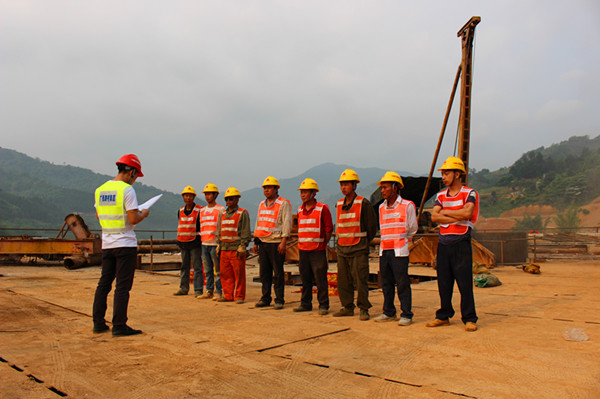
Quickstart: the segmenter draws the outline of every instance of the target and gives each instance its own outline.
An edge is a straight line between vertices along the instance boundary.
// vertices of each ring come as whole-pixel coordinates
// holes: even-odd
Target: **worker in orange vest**
[[[463,161],[459,158],[451,156],[446,159],[441,168],[443,183],[447,188],[437,194],[431,220],[440,224],[440,229],[437,253],[437,280],[441,306],[437,312],[434,320],[426,324],[427,327],[437,327],[449,324],[455,313],[452,304],[453,287],[456,280],[461,296],[461,317],[467,331],[471,332],[476,331],[478,318],[476,314],[473,290],[471,231],[478,217],[479,209],[479,196],[474,189],[464,186],[461,180],[462,175],[467,173]]]
[[[259,204],[258,213],[254,231],[254,244],[253,251],[259,255],[259,273],[262,286],[262,297],[254,306],[258,308],[269,306],[271,302],[271,289],[272,285],[275,294],[274,309],[282,309],[284,305],[284,290],[285,286],[284,265],[287,241],[290,235],[292,227],[292,215],[290,201],[279,196],[278,192],[280,187],[278,180],[272,176],[267,176],[262,185],[266,199]]]
[[[216,203],[219,191],[216,185],[212,183],[208,183],[203,190],[207,206],[203,207],[200,213],[201,219],[201,229],[200,233],[202,244],[202,260],[206,281],[206,291],[198,299],[208,299],[212,298],[216,300],[222,296],[222,289],[220,279],[220,260],[216,253],[217,241],[217,228],[220,217],[225,208],[221,205]]]
[[[305,178],[299,187],[302,204],[298,209],[298,233],[299,269],[302,281],[302,292],[300,305],[294,308],[294,312],[312,311],[312,292],[313,282],[317,287],[317,297],[319,304],[319,315],[328,315],[329,299],[327,279],[328,262],[326,249],[333,232],[332,216],[327,205],[317,201],[315,197],[319,189],[317,182],[310,178]]]
[[[365,321],[370,319],[369,308],[372,306],[368,298],[368,287],[369,267],[368,256],[370,243],[377,233],[377,224],[376,215],[372,206],[367,199],[356,194],[356,187],[360,181],[356,171],[347,168],[341,175],[339,180],[341,192],[345,196],[336,203],[337,217],[337,227],[336,231],[337,241],[336,249],[338,260],[338,294],[343,308],[333,314],[334,317],[349,316],[354,316],[354,289],[358,291],[356,304],[360,310],[360,320]]]
[[[220,259],[220,275],[223,292],[223,296],[216,301],[223,302],[234,301],[238,304],[244,304],[246,293],[246,275],[245,268],[247,249],[251,237],[250,226],[250,220],[248,212],[238,206],[239,200],[241,196],[240,192],[234,187],[229,187],[226,191],[224,195],[227,207],[221,215],[217,230],[217,243],[216,252]]]
[[[193,266],[194,275],[193,278],[194,294],[196,298],[202,295],[204,281],[201,263],[201,256],[202,250],[200,234],[200,215],[201,207],[194,202],[196,195],[194,188],[186,185],[181,194],[183,198],[185,205],[179,209],[178,214],[177,240],[181,253],[182,262],[180,272],[180,288],[174,295],[179,296],[188,294],[190,282],[190,270]]]
[[[398,173],[388,170],[377,184],[381,187],[381,193],[384,200],[379,206],[380,242],[379,254],[380,258],[380,279],[384,298],[383,313],[374,319],[377,322],[394,321],[398,319],[394,302],[396,288],[402,311],[398,324],[403,327],[411,324],[413,316],[412,307],[412,296],[408,271],[409,259],[409,244],[412,237],[417,231],[418,227],[414,202],[401,198],[400,191],[404,186],[402,179]]]

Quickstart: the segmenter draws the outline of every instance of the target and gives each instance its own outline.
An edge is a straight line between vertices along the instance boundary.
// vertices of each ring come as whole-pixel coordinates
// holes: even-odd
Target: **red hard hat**
[[[138,157],[134,154],[127,154],[120,157],[116,164],[122,164],[130,166],[136,169],[139,177],[143,177],[144,175],[142,172],[141,167],[141,163]]]

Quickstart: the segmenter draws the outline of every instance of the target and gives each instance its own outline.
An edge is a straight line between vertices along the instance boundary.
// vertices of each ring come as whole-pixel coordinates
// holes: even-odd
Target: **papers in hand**
[[[163,194],[160,194],[150,199],[144,203],[138,206],[138,208],[140,211],[146,209],[148,209],[153,205],[161,198]]]

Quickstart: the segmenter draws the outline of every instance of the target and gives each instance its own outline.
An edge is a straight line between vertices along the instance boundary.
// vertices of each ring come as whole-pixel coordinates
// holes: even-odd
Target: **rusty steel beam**
[[[73,240],[58,239],[9,237],[0,237],[0,254],[35,255],[46,255],[50,254],[63,255],[86,254],[101,253],[101,239],[95,239]]]

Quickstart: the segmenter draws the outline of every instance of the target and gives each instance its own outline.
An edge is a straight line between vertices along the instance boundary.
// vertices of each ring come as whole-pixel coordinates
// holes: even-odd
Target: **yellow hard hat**
[[[196,196],[196,192],[194,188],[191,186],[186,186],[181,193],[181,195],[188,194],[194,194],[192,195]]]
[[[297,190],[314,190],[319,191],[319,188],[317,183],[314,179],[310,178],[305,178],[302,182],[300,186]]]
[[[387,171],[381,179],[377,184],[377,185],[381,186],[382,181],[383,182],[396,182],[400,184],[400,188],[403,188],[404,186],[401,176],[397,173],[393,171]]]
[[[438,171],[447,170],[458,170],[464,172],[462,173],[466,173],[465,167],[463,162],[460,158],[452,156],[451,156],[446,159],[441,167]]]
[[[263,182],[262,187],[267,186],[275,186],[280,187],[280,185],[278,181],[275,177],[271,176],[268,176]]]
[[[350,169],[345,169],[340,176],[338,182],[353,181],[357,181],[355,182],[360,183],[360,181],[358,175],[354,170]]]
[[[228,187],[224,195],[224,198],[236,196],[241,197],[241,195],[239,191],[234,187]]]
[[[212,183],[207,183],[209,184],[206,184],[202,192],[205,193],[211,193],[209,192],[219,193],[219,191],[216,185]]]

